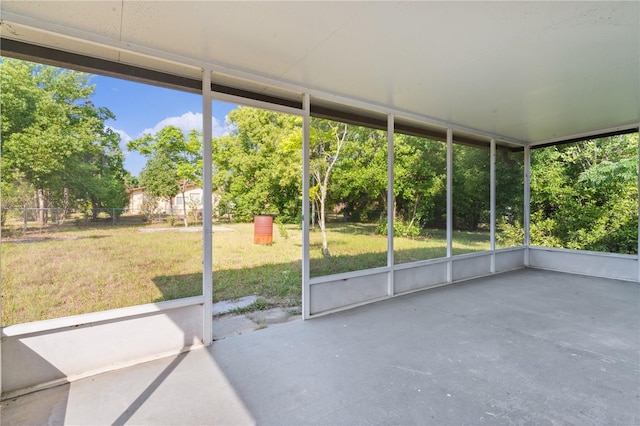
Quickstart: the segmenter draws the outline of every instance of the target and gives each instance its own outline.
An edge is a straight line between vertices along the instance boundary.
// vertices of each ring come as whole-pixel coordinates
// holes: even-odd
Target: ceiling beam
[[[0,55],[33,62],[143,83],[196,94],[200,94],[202,85],[201,80],[114,61],[37,45],[2,37],[0,41]],[[311,102],[311,115],[314,117],[333,120],[380,130],[387,130],[387,117],[377,111],[366,114],[360,114],[349,110],[347,106],[340,108],[340,104],[330,107],[314,104]],[[298,109],[302,109],[302,99],[294,100],[212,82],[211,91],[271,104]],[[395,125],[396,133],[436,140],[446,141],[446,129],[428,125],[402,123],[401,115],[398,115]],[[639,131],[637,127],[624,127],[586,135],[532,143],[531,147],[540,147]],[[460,144],[488,148],[490,139],[483,136],[466,135],[454,132],[454,142]],[[511,151],[521,151],[523,147],[515,147],[506,145],[497,140],[498,148]]]

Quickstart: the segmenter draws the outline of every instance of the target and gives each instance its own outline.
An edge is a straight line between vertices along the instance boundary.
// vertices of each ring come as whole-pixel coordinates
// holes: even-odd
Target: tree
[[[190,183],[201,184],[202,163],[201,150],[201,135],[196,131],[190,131],[188,139],[177,126],[165,126],[154,135],[146,134],[139,138],[131,141],[127,144],[127,148],[132,151],[136,151],[148,158],[148,162],[140,177],[140,183],[147,188],[150,195],[161,198],[168,199],[181,192],[183,201],[183,225],[188,228],[187,204],[185,198],[185,193]],[[167,180],[174,179],[173,185]]]
[[[512,152],[498,148],[496,154],[496,242],[499,247],[518,246],[524,244],[524,233],[523,229],[524,217],[524,151]]]
[[[176,165],[176,172],[179,182],[179,190],[181,194],[183,202],[183,220],[185,227],[188,227],[188,220],[187,209],[188,205],[186,197],[186,192],[190,183],[195,183],[202,186],[202,160],[201,153],[202,147],[201,136],[197,131],[193,130],[189,134],[188,138],[185,142],[184,149],[178,153]]]
[[[490,203],[490,149],[464,146],[456,144],[454,148],[453,189],[453,228],[477,231],[481,223],[486,225],[489,221]]]
[[[532,157],[531,202],[531,242],[535,245],[633,254],[637,253],[638,147],[638,133],[592,140],[560,146],[548,147],[533,151]]]
[[[322,252],[325,257],[330,256],[326,234],[326,206],[327,196],[331,173],[337,161],[340,157],[340,152],[346,141],[349,134],[348,129],[348,125],[333,122],[326,120],[312,120],[310,136],[310,150],[311,154],[310,163],[310,169],[311,175],[315,184],[311,189],[310,193],[313,198],[313,202],[317,204],[318,225],[320,226],[322,237]]]
[[[94,142],[89,149],[82,155],[83,161],[76,163],[76,167],[67,171],[68,181],[76,182],[72,186],[79,189],[74,194],[76,199],[87,200],[91,207],[92,217],[96,219],[100,209],[121,209],[128,201],[125,182],[128,172],[124,170],[124,156],[120,147],[120,136],[112,130],[103,126],[102,129],[96,129]],[[101,111],[106,117],[114,118],[112,114],[108,111]]]
[[[32,185],[25,180],[14,175],[13,181],[3,179],[0,182],[0,191],[2,199],[2,207],[0,215],[0,224],[4,226],[10,209],[25,209],[33,206],[34,196],[33,198],[34,189]]]
[[[386,215],[387,195],[387,141],[385,133],[374,129],[351,125],[346,127],[347,139],[336,165],[333,175],[329,198],[334,204],[339,203],[342,207],[343,215],[349,220],[369,222],[377,220]]]
[[[245,107],[241,107],[230,112],[228,125],[234,129],[231,134],[213,140],[213,159],[214,165],[213,188],[221,194],[221,205],[234,210],[238,221],[251,221],[254,215],[265,214],[274,214],[279,222],[292,222],[300,220],[301,168],[301,118],[275,112]]]
[[[632,253],[637,251],[637,163],[638,134],[633,134],[574,144],[534,150],[532,158],[531,203],[532,211],[531,236],[533,244]],[[255,213],[276,213],[281,217],[294,218],[299,211],[301,163],[300,122],[298,118],[250,108],[240,108],[230,114],[230,123],[236,128],[231,134],[214,140],[214,186],[222,195],[221,204],[237,208],[237,219],[249,221]],[[346,220],[371,221],[382,219],[387,212],[387,142],[384,133],[376,130],[313,118],[311,124],[310,143],[311,199],[323,236],[322,252],[326,256],[330,255],[326,232],[329,211],[339,208]],[[446,144],[397,133],[395,140],[394,218],[405,227],[444,227],[446,222]],[[473,148],[456,144],[454,150],[453,191],[453,223],[456,228],[478,230],[488,225],[490,213],[490,147]],[[500,243],[522,244],[524,207],[523,152],[514,152],[498,147],[496,154],[496,214]]]
[[[114,116],[108,109],[96,107],[90,99],[96,87],[89,85],[90,78],[88,74],[11,59],[3,58],[0,68],[2,88],[1,100],[2,114],[2,166],[4,186],[26,182],[33,186],[40,211],[40,223],[47,221],[46,209],[51,203],[63,204],[73,200],[87,200],[112,207],[122,207],[124,186],[118,186],[115,181],[124,173],[121,162],[107,160],[109,173],[105,169],[105,153],[114,158],[122,155],[118,145],[120,136],[105,129],[104,122]],[[108,173],[111,179],[104,179]],[[105,186],[112,189],[105,192]]]
[[[125,186],[127,189],[138,188],[140,185],[139,178],[135,176],[132,176],[128,171],[125,175],[124,182],[125,182]]]
[[[170,158],[166,152],[162,151],[152,153],[140,175],[140,182],[145,188],[145,194],[154,199],[168,200],[179,191],[178,177],[176,169],[172,163]]]
[[[398,219],[406,224],[406,229],[410,229],[414,226],[423,227],[432,226],[437,227],[446,224],[446,145],[441,142],[399,134],[394,136],[394,176],[395,212]]]

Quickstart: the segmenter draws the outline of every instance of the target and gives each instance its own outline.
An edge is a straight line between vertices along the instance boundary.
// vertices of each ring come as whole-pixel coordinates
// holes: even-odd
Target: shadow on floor
[[[521,270],[407,295],[307,321],[297,321],[217,341],[210,347],[77,381],[69,386],[65,422],[88,424],[254,424],[417,424],[421,425],[464,424],[639,424],[640,286],[636,283],[535,270]],[[25,412],[53,410],[46,392],[41,392],[27,404],[16,401],[3,411],[3,424],[12,424],[13,419],[29,420]]]

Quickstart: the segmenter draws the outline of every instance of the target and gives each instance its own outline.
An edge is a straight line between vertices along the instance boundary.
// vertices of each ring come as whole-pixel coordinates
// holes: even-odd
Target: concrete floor
[[[640,284],[535,270],[523,270],[404,296],[309,321],[297,321],[217,341],[209,348],[93,377],[3,403],[2,424],[288,424],[424,424],[443,425],[516,424],[640,425]]]

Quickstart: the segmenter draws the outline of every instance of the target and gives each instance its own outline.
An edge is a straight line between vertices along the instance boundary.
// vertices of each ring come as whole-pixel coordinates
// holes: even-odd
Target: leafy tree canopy
[[[130,141],[127,145],[129,150],[138,152],[146,156],[148,160],[146,165],[140,176],[140,184],[146,187],[147,194],[162,199],[168,199],[180,192],[185,201],[185,193],[190,183],[201,185],[202,169],[202,135],[193,129],[187,137],[177,126],[166,126],[154,134],[146,134],[135,140]],[[182,201],[182,214],[184,225],[188,227],[187,207],[186,202]]]
[[[3,190],[12,185],[29,184],[38,193],[39,207],[69,205],[69,200],[90,203],[94,209],[100,207],[123,207],[126,202],[124,182],[123,155],[119,145],[120,137],[104,125],[105,121],[115,117],[107,108],[95,106],[91,100],[95,87],[89,84],[91,78],[88,74],[6,58],[2,58],[0,65],[2,115],[0,124],[3,136],[1,144],[2,156]]]

